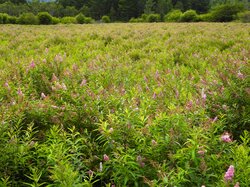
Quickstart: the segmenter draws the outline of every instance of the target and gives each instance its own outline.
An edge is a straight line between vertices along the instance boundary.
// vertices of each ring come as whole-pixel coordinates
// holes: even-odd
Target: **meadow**
[[[105,186],[109,187],[130,186],[146,186],[192,187],[236,186],[247,187],[250,183],[250,96],[249,74],[250,48],[250,24],[234,23],[114,23],[110,24],[34,26],[0,25],[0,154],[0,186],[29,186],[33,187],[44,186],[76,187]]]

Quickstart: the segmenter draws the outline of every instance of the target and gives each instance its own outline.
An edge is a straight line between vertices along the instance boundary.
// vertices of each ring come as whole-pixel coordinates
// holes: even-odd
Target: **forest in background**
[[[226,4],[237,5],[241,6],[245,10],[249,10],[249,6],[250,2],[249,0],[61,0],[51,1],[47,0],[42,1],[36,0],[29,1],[23,0],[0,0],[0,13],[6,13],[11,16],[20,16],[21,14],[28,13],[38,14],[40,12],[47,12],[51,15],[58,18],[69,16],[75,16],[81,13],[86,16],[93,18],[96,20],[100,20],[104,14],[110,17],[111,21],[128,21],[132,18],[137,18],[144,14],[148,15],[151,14],[157,14],[162,17],[173,10],[177,9],[183,12],[191,9],[196,11],[198,14],[202,14],[207,13],[214,9],[215,7]]]

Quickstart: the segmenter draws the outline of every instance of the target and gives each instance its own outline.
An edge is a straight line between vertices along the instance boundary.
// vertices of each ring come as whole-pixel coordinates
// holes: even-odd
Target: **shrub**
[[[211,14],[207,13],[209,14],[202,14],[197,16],[197,21],[200,21],[207,22],[211,21]]]
[[[9,14],[4,13],[0,13],[0,24],[6,24],[7,23],[8,15]]]
[[[143,19],[144,18],[132,18],[128,21],[131,23],[134,23],[145,22]]]
[[[148,15],[148,14],[142,14],[141,17],[145,23],[146,21],[147,23]]]
[[[61,18],[61,23],[66,24],[73,24],[77,23],[77,22],[75,17],[65,17]]]
[[[14,24],[18,23],[17,22],[17,17],[13,16],[8,16],[7,23]]]
[[[237,13],[241,12],[243,9],[243,7],[239,5],[238,5],[224,4],[226,5],[221,5],[216,7],[211,13],[212,17],[212,21],[219,22],[228,22],[233,21],[236,17]]]
[[[90,17],[86,17],[85,19],[85,23],[88,24],[95,22],[93,21],[95,20]]]
[[[247,12],[242,12],[237,14],[238,19],[242,22],[247,23],[249,23],[250,21],[250,11],[245,11]]]
[[[77,23],[82,24],[86,23],[85,22],[86,17],[81,13],[77,15],[76,18]]]
[[[60,19],[56,17],[52,17],[52,24],[56,24],[60,23]]]
[[[187,10],[186,13],[185,11],[181,17],[181,21],[186,22],[192,22],[197,21],[197,16],[198,16],[195,10]]]
[[[39,23],[42,24],[47,25],[52,24],[52,16],[47,12],[39,12],[37,16],[39,20]]]
[[[164,21],[167,22],[179,22],[182,15],[182,11],[180,10],[174,10],[170,12],[166,15],[165,14]]]
[[[147,21],[150,22],[160,22],[161,21],[161,17],[160,14],[149,14],[147,18]]]
[[[109,16],[105,15],[104,16],[103,15],[101,19],[103,23],[110,23],[111,21]]]
[[[23,14],[18,18],[17,23],[21,24],[30,25],[35,25],[39,24],[39,19],[32,13],[25,13]]]

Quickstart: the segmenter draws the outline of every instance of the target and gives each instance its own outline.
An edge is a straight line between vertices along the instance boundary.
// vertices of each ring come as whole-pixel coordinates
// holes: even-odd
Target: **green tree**
[[[157,5],[156,12],[158,13],[162,16],[163,16],[172,10],[173,6],[172,1],[170,0],[158,0]]]
[[[154,13],[153,9],[155,5],[155,2],[152,0],[147,0],[145,5],[144,12],[146,14],[153,14]]]
[[[138,17],[137,6],[137,2],[133,0],[119,0],[119,5],[118,3],[119,8],[119,11],[120,19],[124,21],[128,21],[130,18],[134,17]]]

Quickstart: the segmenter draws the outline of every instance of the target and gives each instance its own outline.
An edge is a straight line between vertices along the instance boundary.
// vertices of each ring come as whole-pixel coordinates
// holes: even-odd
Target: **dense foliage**
[[[0,163],[0,186],[58,186],[62,187],[81,186],[180,186],[203,186],[209,187],[220,186],[236,186],[247,187],[250,183],[250,128],[250,93],[249,76],[250,44],[249,35],[250,25],[241,23],[155,23],[143,24],[112,24],[80,25],[29,26],[11,25],[0,25],[1,32],[0,39],[0,148],[1,152]],[[75,18],[69,17],[64,21],[75,22]]]
[[[250,4],[249,0],[83,0],[72,0],[40,1],[36,0],[30,1],[4,0],[0,0],[0,12],[8,14],[12,16],[18,16],[24,13],[32,13],[36,15],[40,12],[47,12],[55,17],[74,17],[81,13],[86,16],[91,17],[97,20],[101,20],[102,16],[106,15],[109,16],[112,21],[128,21],[132,18],[137,18],[144,14],[159,14],[162,18],[168,13],[173,10],[179,9],[183,12],[191,9],[196,11],[199,14],[203,14],[208,12],[215,7],[222,5],[241,5],[246,10],[250,8]]]

